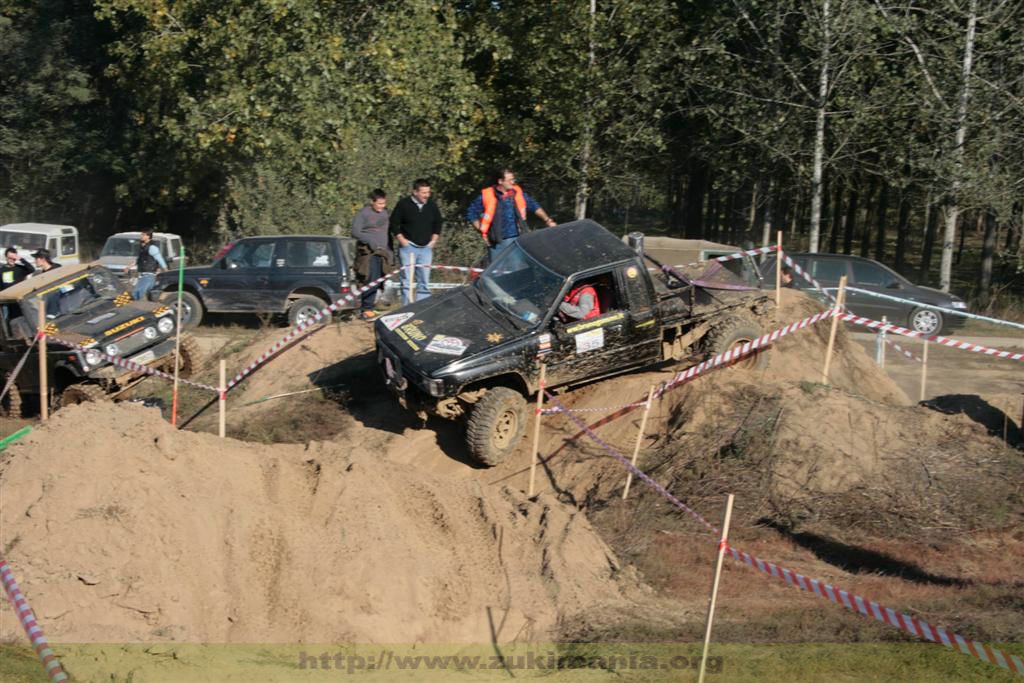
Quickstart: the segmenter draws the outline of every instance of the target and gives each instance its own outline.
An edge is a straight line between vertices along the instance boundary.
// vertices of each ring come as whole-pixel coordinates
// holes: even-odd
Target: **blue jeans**
[[[132,293],[133,300],[141,300],[145,299],[149,290],[155,286],[156,273],[140,273]]]
[[[519,237],[509,237],[501,240],[496,244],[489,247],[489,263],[493,263],[501,252],[516,241]]]
[[[432,261],[432,246],[419,246],[410,242],[408,246],[399,247],[399,256],[402,267],[400,274],[401,293],[403,306],[409,303],[410,287],[409,274],[409,266],[414,257],[416,266],[415,271],[416,292],[415,297],[417,302],[430,296],[428,288],[430,269],[417,267],[423,265],[430,265]]]
[[[368,275],[367,284],[383,276],[382,260],[380,256],[370,255],[368,262]],[[373,310],[377,295],[381,285],[378,286],[362,295],[360,310],[365,312]]]

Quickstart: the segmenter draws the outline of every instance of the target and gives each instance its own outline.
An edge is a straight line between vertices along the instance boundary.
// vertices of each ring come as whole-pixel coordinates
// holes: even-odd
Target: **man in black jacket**
[[[0,290],[5,289],[25,279],[34,272],[33,266],[23,259],[19,258],[17,249],[10,247],[5,250],[5,263],[0,269]]]
[[[398,252],[402,268],[400,276],[403,305],[410,302],[410,266],[415,260],[416,286],[415,300],[421,300],[428,297],[429,268],[420,266],[429,266],[432,262],[433,247],[439,239],[442,223],[442,216],[435,202],[431,199],[432,189],[429,181],[425,179],[414,180],[412,194],[399,200],[391,214],[390,223],[390,231],[399,245]]]

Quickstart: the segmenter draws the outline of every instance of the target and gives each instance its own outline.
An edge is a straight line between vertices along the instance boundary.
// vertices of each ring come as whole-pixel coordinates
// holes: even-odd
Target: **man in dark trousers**
[[[484,188],[471,204],[467,211],[466,218],[476,227],[489,247],[489,260],[492,261],[505,248],[516,241],[525,228],[528,213],[532,213],[544,221],[547,227],[554,227],[556,223],[533,198],[528,195],[517,183],[515,173],[511,168],[503,167],[494,172],[491,177],[491,185]]]
[[[145,299],[149,290],[155,286],[156,278],[158,273],[167,269],[167,264],[160,251],[160,247],[153,241],[153,230],[147,229],[141,231],[139,252],[136,261],[135,268],[137,272],[137,281],[132,293],[133,300],[140,300]]]
[[[416,265],[415,272],[416,288],[415,301],[428,298],[429,268],[418,266],[429,266],[432,262],[433,247],[438,241],[442,225],[442,216],[435,202],[431,199],[432,189],[429,181],[421,178],[414,181],[412,194],[399,200],[390,216],[390,232],[398,243],[398,253],[402,269],[400,275],[403,305],[410,302],[410,265],[414,260]]]
[[[386,193],[381,189],[374,189],[369,195],[367,204],[355,215],[350,233],[358,242],[355,269],[365,282],[371,282],[383,276],[385,261],[392,262],[389,246],[389,213],[386,207],[387,200]],[[361,319],[369,321],[377,317],[374,308],[379,287],[366,292],[361,299]]]
[[[34,270],[33,266],[23,259],[19,258],[17,249],[10,247],[5,250],[5,263],[0,269],[0,291],[20,282],[27,278]]]

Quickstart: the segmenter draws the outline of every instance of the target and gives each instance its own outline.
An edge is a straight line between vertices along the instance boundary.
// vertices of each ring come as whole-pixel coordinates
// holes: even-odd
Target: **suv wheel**
[[[504,387],[496,387],[489,390],[474,404],[470,413],[467,425],[466,443],[473,457],[486,466],[497,466],[516,449],[525,431],[526,421],[525,399],[518,391]]]
[[[181,300],[182,309],[181,312],[181,325],[182,329],[189,329],[199,326],[204,316],[203,304],[195,294],[183,290]],[[172,307],[177,307],[177,292],[172,293],[171,303]]]
[[[22,417],[22,404],[21,395],[16,382],[11,382],[10,388],[0,403],[0,415],[17,418]],[[5,383],[11,380],[11,374],[7,372],[4,382]]]
[[[180,377],[187,379],[194,375],[202,363],[202,353],[198,344],[194,338],[190,336],[182,336],[179,346],[180,359],[179,372]],[[174,356],[172,351],[165,365],[167,373],[174,373]]]
[[[91,402],[99,402],[107,400],[107,395],[101,386],[94,384],[73,384],[64,389],[60,398],[60,406],[65,406]]]
[[[327,307],[327,304],[322,300],[313,296],[301,296],[292,302],[288,310],[288,321],[290,326],[294,327],[312,320],[319,311]],[[326,315],[321,321],[328,319]]]
[[[925,335],[937,335],[941,332],[944,321],[942,314],[938,311],[928,308],[918,308],[913,310],[910,316],[910,328]]]
[[[728,316],[708,332],[704,342],[704,348],[709,359],[734,348],[738,348],[762,335],[760,327],[754,322],[743,316]],[[728,364],[747,369],[764,369],[768,363],[768,355],[766,350],[761,350]]]

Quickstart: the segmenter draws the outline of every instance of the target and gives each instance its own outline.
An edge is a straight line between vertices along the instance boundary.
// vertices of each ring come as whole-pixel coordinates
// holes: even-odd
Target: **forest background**
[[[430,177],[447,218],[449,242],[477,245],[461,215],[494,166],[510,164],[527,190],[560,222],[587,215],[613,230],[761,244],[783,229],[786,249],[851,253],[877,258],[917,281],[970,296],[972,307],[1014,316],[1024,285],[1024,4],[1010,0],[377,0],[0,0],[0,223],[32,221],[74,224],[94,244],[116,231],[147,227],[182,233],[194,254],[205,254],[238,235],[345,232],[371,187],[384,187],[392,205],[415,177]]]

